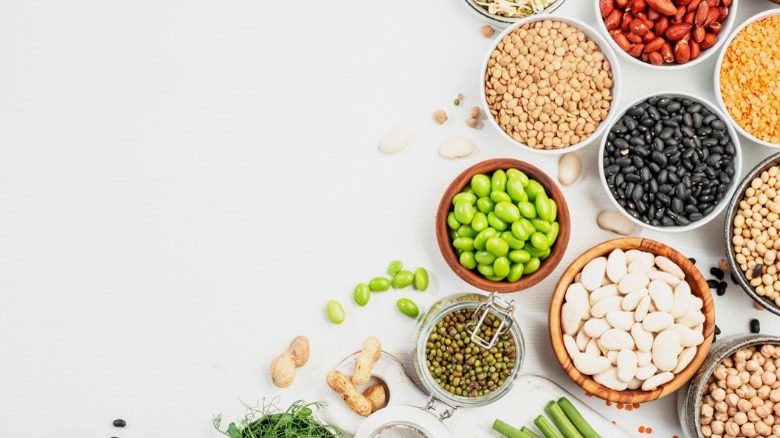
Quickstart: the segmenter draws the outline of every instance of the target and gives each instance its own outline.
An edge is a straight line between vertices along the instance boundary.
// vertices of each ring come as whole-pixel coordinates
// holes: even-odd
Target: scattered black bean
[[[727,286],[727,283],[723,282],[720,282],[717,287],[717,292],[716,292],[718,296],[722,296],[725,294]]]
[[[716,277],[717,279],[722,280],[724,277],[724,273],[720,268],[716,267],[712,267],[711,269],[710,267],[710,274]]]
[[[710,279],[706,281],[708,286],[711,290],[715,290],[718,288],[719,284],[718,280]]]
[[[691,263],[695,265],[696,263],[696,259],[691,257],[692,258],[688,258],[688,259]]]
[[[738,279],[734,272],[733,271],[730,275],[730,277],[732,281],[735,285],[739,285]]]
[[[714,331],[716,335],[720,335],[721,334],[721,330],[716,324],[715,326],[715,331]]]
[[[113,421],[113,426],[115,427],[122,428],[126,426],[126,421],[122,419],[117,419]]]
[[[628,109],[608,134],[602,166],[611,193],[628,214],[652,225],[680,226],[701,220],[719,205],[733,180],[735,148],[728,133],[726,124],[700,103],[691,100],[668,96],[655,96]]]
[[[750,324],[750,332],[755,334],[760,332],[760,323],[758,319],[751,319]]]
[[[763,265],[761,264],[757,264],[753,270],[753,278],[756,278],[761,276],[762,275]]]

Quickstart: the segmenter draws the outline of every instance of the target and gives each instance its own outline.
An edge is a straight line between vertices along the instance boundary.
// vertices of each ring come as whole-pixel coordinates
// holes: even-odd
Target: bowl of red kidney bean
[[[685,68],[701,62],[714,53],[726,38],[734,24],[738,0],[595,0],[596,15],[601,18],[601,25],[597,27],[608,35],[610,42],[622,57],[636,64],[667,69]]]
[[[712,103],[701,98],[684,92],[665,92],[639,98],[620,111],[602,139],[599,151],[599,170],[601,182],[616,208],[638,225],[658,231],[682,232],[698,228],[715,218],[728,204],[739,183],[742,155],[737,133],[720,109]]]

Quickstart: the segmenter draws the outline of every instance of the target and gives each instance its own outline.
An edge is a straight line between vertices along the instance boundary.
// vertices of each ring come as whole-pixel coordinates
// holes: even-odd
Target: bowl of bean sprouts
[[[519,20],[536,14],[545,13],[550,13],[557,9],[565,0],[464,0],[464,3],[467,8],[495,27],[505,28]]]

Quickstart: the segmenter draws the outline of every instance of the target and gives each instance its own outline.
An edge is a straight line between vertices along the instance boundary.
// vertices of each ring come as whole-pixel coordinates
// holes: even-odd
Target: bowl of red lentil
[[[504,30],[496,39],[483,61],[480,76],[481,102],[490,124],[507,140],[524,149],[543,154],[561,154],[582,148],[599,137],[617,112],[621,76],[615,52],[601,35],[588,25],[575,19],[545,15],[535,15],[519,21]]]
[[[727,259],[737,282],[752,299],[771,312],[780,316],[780,153],[776,153],[762,161],[748,173],[740,183],[729,202],[724,229]]]
[[[744,22],[728,39],[724,50],[720,53],[715,70],[715,93],[721,107],[742,135],[759,144],[769,147],[780,148],[780,83],[777,79],[780,75],[780,44],[776,44],[780,33],[780,9],[771,9],[755,15]]]

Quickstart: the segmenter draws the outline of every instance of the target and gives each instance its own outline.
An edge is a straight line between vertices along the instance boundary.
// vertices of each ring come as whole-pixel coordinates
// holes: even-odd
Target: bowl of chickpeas
[[[727,259],[735,280],[752,299],[773,314],[780,316],[780,153],[776,153],[763,160],[749,172],[737,187],[730,201],[726,216],[724,231]]]
[[[677,407],[681,426],[689,438],[780,436],[780,337],[764,335],[738,335],[720,339],[691,382],[687,389],[678,393]]]

